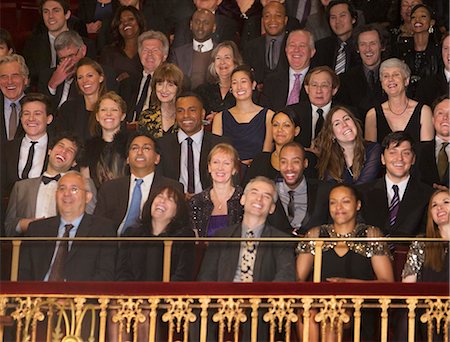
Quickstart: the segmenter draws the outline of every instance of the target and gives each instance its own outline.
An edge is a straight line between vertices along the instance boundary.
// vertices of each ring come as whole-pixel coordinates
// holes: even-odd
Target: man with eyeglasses
[[[310,147],[312,142],[318,135],[322,127],[326,116],[334,104],[331,100],[338,90],[339,86],[339,78],[333,70],[327,66],[320,66],[309,71],[304,80],[304,87],[310,101],[302,101],[297,104],[287,106],[296,113],[297,123],[301,127],[300,134],[293,139],[306,148]]]
[[[24,242],[20,253],[19,280],[50,281],[109,281],[114,280],[114,275],[116,251],[116,244],[112,242],[86,241],[74,241],[63,240],[59,241],[30,241]],[[56,191],[56,202],[58,215],[45,219],[32,222],[29,226],[25,237],[77,238],[114,237],[115,233],[112,221],[85,213],[86,206],[93,196],[88,182],[78,171],[69,171],[58,181]]]
[[[5,224],[6,236],[20,236],[26,233],[30,224],[35,221],[54,216],[57,214],[56,209],[55,195],[58,180],[73,167],[76,166],[78,160],[81,154],[82,148],[81,143],[77,137],[69,134],[62,133],[49,144],[48,155],[48,164],[42,175],[19,181],[14,184],[9,200],[6,216]],[[91,214],[94,210],[96,199],[96,189],[91,179],[89,179],[91,198],[86,207],[86,212]]]
[[[160,157],[157,147],[155,139],[149,134],[137,131],[129,138],[127,146],[128,155],[127,159],[130,169],[130,176],[126,176],[104,182],[101,187],[98,194],[98,200],[94,214],[112,219],[115,225],[117,235],[121,237],[127,228],[139,224],[141,218],[142,210],[145,205],[149,205],[148,200],[160,188],[166,186],[173,186],[183,193],[183,187],[181,183],[162,176],[154,170],[160,161]]]

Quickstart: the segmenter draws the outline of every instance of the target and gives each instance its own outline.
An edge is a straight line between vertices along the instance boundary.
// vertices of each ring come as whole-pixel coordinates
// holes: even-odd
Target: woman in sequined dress
[[[305,237],[318,238],[338,238],[343,240],[334,242],[325,242],[322,248],[322,258],[321,281],[338,282],[362,282],[367,281],[394,282],[394,276],[388,247],[386,243],[371,241],[356,242],[346,241],[341,238],[363,237],[374,238],[383,236],[380,229],[366,224],[357,223],[357,214],[362,204],[355,190],[352,186],[344,184],[338,184],[331,189],[329,197],[329,211],[333,220],[333,224],[326,224],[309,230]],[[297,272],[297,280],[302,281],[310,280],[314,265],[315,241],[303,241],[298,244],[297,251],[298,255],[296,264]],[[373,322],[370,316],[366,317],[363,332],[362,340],[374,340]],[[319,337],[318,326],[312,317],[310,327],[310,341],[318,341]],[[332,330],[327,330],[327,340],[334,340],[336,332]],[[312,311],[312,316],[316,313]],[[300,324],[300,333],[302,329]]]
[[[239,165],[238,155],[235,149],[229,144],[222,143],[215,146],[211,151],[208,157],[208,170],[212,179],[212,186],[200,193],[193,196],[190,201],[192,226],[197,236],[203,237],[212,236],[219,229],[242,221],[243,209],[240,201],[243,191],[239,185],[233,185],[233,176],[237,173]]]

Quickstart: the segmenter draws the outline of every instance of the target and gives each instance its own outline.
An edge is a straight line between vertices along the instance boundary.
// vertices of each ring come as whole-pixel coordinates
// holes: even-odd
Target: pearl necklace
[[[396,113],[391,109],[389,101],[387,101],[389,110],[395,115],[400,116],[404,114],[408,107],[409,103],[409,99],[407,99],[407,101],[406,105],[404,109],[401,113]]]

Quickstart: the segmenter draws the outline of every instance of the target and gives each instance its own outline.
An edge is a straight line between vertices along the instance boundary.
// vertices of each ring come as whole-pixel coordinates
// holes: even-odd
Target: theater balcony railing
[[[377,340],[388,342],[402,312],[405,322],[407,341],[416,341],[417,328],[423,328],[427,333],[428,340],[432,341],[436,333],[441,335],[444,341],[449,341],[450,309],[449,283],[320,283],[320,267],[314,268],[314,282],[280,283],[231,283],[169,282],[171,248],[174,241],[199,240],[186,238],[164,240],[164,282],[17,282],[20,244],[22,240],[1,238],[2,243],[13,242],[11,280],[0,282],[0,341],[9,341],[11,337],[16,341],[41,341],[42,331],[47,341],[121,341],[130,338],[134,341],[140,341],[139,336],[144,325],[150,341],[158,341],[160,332],[165,327],[165,341],[207,341],[212,331],[219,332],[212,340],[223,341],[243,341],[242,331],[247,330],[250,341],[300,341],[298,334],[302,335],[302,341],[309,341],[310,320],[315,320],[322,330],[333,329],[339,342],[349,330],[353,341],[361,341],[362,317],[368,310],[378,315]],[[409,244],[412,239],[392,238],[365,239],[359,238],[346,238],[355,241],[375,240],[384,242]],[[315,265],[321,265],[321,243],[337,239],[316,239]],[[115,340],[110,338],[107,331],[114,323],[120,332]],[[98,243],[112,240],[107,238],[98,239],[78,238],[80,240]],[[122,238],[117,240],[143,242],[145,238]],[[293,240],[277,238],[269,241],[284,242]],[[266,329],[267,338],[262,338],[258,334]],[[414,239],[433,243],[437,239]],[[223,240],[244,241],[239,238],[229,238]],[[251,239],[255,241],[268,241],[267,239]],[[218,239],[204,239],[206,243]]]

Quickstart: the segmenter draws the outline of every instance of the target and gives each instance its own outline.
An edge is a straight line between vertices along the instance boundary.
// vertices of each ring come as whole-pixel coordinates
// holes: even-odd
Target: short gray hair
[[[401,60],[397,58],[389,58],[381,63],[379,73],[381,79],[381,75],[386,68],[391,68],[396,67],[394,68],[399,68],[401,72],[406,79],[410,77],[411,73],[411,71],[409,67],[406,63]]]
[[[244,193],[245,195],[250,189],[250,187],[253,183],[258,182],[262,182],[267,184],[272,187],[274,193],[273,198],[273,203],[276,203],[278,199],[278,195],[276,186],[274,181],[264,176],[257,176],[249,181],[247,185],[245,186]]]
[[[309,45],[311,49],[315,49],[315,39],[313,33],[308,30],[304,29],[296,29],[290,32],[289,33],[286,41],[286,45],[288,45],[288,44],[291,34],[299,32],[304,33],[309,35]]]
[[[72,46],[78,49],[82,47],[84,43],[81,37],[76,31],[70,30],[69,31],[65,31],[59,34],[55,40],[54,44],[56,52],[57,51],[59,51],[63,49],[68,47],[72,47]]]
[[[73,175],[81,178],[84,184],[85,189],[83,189],[87,192],[93,192],[89,181],[81,172],[74,170],[69,170],[62,176],[58,182],[65,176],[68,175]]]
[[[161,42],[163,46],[163,53],[168,56],[169,50],[169,42],[165,34],[159,31],[157,31],[149,30],[144,32],[139,35],[138,40],[138,52],[141,53],[142,47],[143,42],[146,40],[155,39],[161,41]]]
[[[0,58],[0,65],[8,63],[17,62],[19,65],[21,74],[27,78],[29,77],[29,70],[26,64],[25,59],[20,55],[16,54],[12,54],[10,55],[6,55]]]

